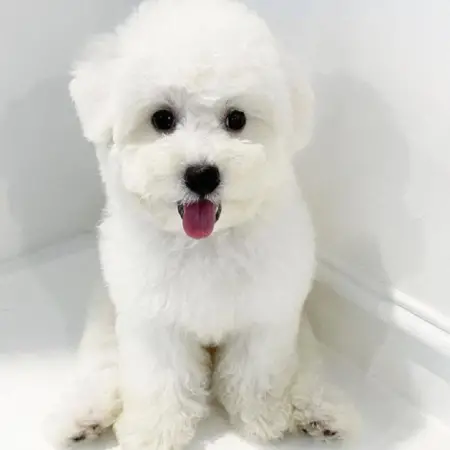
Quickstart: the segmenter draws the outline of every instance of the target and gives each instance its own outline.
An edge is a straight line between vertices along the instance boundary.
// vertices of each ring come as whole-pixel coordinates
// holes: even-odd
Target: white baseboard
[[[447,318],[441,316],[414,299],[392,289],[381,289],[359,274],[351,273],[348,269],[327,258],[322,258],[319,264],[317,276],[318,283],[312,293],[308,307],[313,323],[321,340],[349,358],[371,377],[375,377],[406,398],[423,411],[448,422],[450,417],[450,324]]]
[[[415,298],[391,286],[383,286],[366,276],[361,272],[335,259],[328,256],[321,256],[320,260],[318,276],[322,279],[327,280],[332,280],[340,286],[345,291],[353,291],[358,290],[363,297],[368,297],[369,293],[372,300],[369,304],[374,302],[378,305],[381,302],[387,303],[391,309],[393,304],[397,307],[401,315],[404,312],[413,314],[420,319],[420,323],[427,322],[434,327],[450,334],[450,317],[445,316],[430,306],[425,302]],[[358,302],[359,296],[349,295],[349,299]],[[359,306],[368,307],[367,302]]]
[[[318,281],[322,282],[332,287],[336,292],[356,305],[391,325],[409,334],[437,351],[450,358],[450,320],[419,301],[395,289],[390,288],[389,291],[376,287],[376,283],[363,278],[360,274],[352,273],[346,268],[342,269],[343,265],[337,263],[328,258],[321,258],[318,269],[317,276]]]

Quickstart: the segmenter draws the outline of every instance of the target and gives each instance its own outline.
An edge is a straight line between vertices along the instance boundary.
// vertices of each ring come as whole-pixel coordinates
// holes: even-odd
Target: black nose
[[[212,165],[194,165],[187,168],[184,175],[184,181],[187,188],[193,192],[201,196],[205,196],[212,193],[220,184],[220,173],[217,167]]]

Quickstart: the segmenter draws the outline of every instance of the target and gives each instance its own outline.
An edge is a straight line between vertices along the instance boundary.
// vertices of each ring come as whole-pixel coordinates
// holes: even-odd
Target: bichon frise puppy
[[[207,416],[211,396],[223,404],[233,426],[243,435],[263,441],[281,438],[286,432],[298,430],[323,438],[340,437],[346,429],[345,416],[326,400],[309,355],[313,343],[307,322],[301,319],[302,308],[312,282],[315,264],[313,228],[293,172],[292,156],[308,142],[312,118],[312,95],[308,85],[295,75],[264,22],[241,3],[233,0],[163,0],[145,1],[115,33],[98,38],[75,70],[70,89],[86,138],[95,145],[108,201],[99,236],[101,261],[111,300],[98,298],[82,342],[80,379],[53,427],[59,443],[78,441],[98,435],[104,428],[114,424],[122,450],[177,450],[190,441],[200,420]]]

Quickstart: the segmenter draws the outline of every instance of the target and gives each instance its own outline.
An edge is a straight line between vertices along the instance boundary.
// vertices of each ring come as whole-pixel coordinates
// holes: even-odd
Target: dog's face
[[[103,178],[113,202],[124,202],[148,216],[158,227],[171,232],[184,232],[192,238],[205,238],[217,230],[238,226],[257,216],[270,196],[274,195],[289,177],[291,152],[305,144],[309,131],[311,108],[311,95],[306,85],[292,83],[272,37],[265,24],[242,5],[231,0],[166,0],[166,2],[146,2],[117,33],[100,42],[89,58],[77,68],[70,88],[87,137],[97,145]]]

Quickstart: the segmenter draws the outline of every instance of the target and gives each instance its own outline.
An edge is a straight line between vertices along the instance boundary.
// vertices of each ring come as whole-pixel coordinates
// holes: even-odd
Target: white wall
[[[97,219],[102,200],[95,167],[94,151],[83,141],[76,118],[67,93],[68,74],[72,61],[90,33],[108,29],[125,15],[135,2],[128,0],[82,0],[72,1],[50,0],[22,0],[14,2],[0,2],[0,53],[2,60],[0,75],[0,261],[93,227]]]
[[[320,250],[323,256],[340,270],[348,273],[363,283],[444,327],[450,327],[450,2],[446,0],[277,0],[252,0],[251,4],[259,8],[273,26],[310,66],[316,91],[318,117],[315,140],[299,160],[299,169],[318,229]]]

